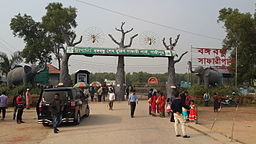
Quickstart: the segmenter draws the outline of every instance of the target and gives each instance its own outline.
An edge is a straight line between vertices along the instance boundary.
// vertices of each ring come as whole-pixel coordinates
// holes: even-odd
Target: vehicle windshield
[[[67,91],[61,91],[55,90],[57,91],[50,90],[52,91],[44,91],[43,93],[43,97],[42,95],[43,101],[47,102],[45,103],[50,103],[52,100],[53,102],[54,96],[57,92],[60,96],[60,98],[63,102],[64,101],[70,100],[70,96],[68,95],[70,95],[70,91],[66,90]]]

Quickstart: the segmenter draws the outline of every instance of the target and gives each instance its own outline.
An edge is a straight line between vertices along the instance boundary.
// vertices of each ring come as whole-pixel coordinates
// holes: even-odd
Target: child
[[[167,98],[166,108],[166,112],[168,115],[169,117],[171,112],[172,111],[171,108],[171,103],[172,105],[170,98]]]
[[[189,119],[188,118],[188,111],[187,113],[188,110],[186,108],[182,107],[182,114],[185,120]]]
[[[171,102],[170,98],[167,98],[166,108],[166,112],[168,115],[169,117],[171,112],[172,111],[171,108]]]
[[[191,100],[190,103],[190,107],[189,120],[192,121],[196,122],[197,119],[196,114],[196,106],[194,100]]]

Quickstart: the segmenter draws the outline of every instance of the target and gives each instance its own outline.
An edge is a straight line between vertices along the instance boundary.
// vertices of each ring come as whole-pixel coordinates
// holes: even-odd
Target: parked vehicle
[[[88,117],[90,113],[90,109],[88,103],[88,97],[84,95],[84,94],[80,88],[66,87],[58,87],[60,88],[56,88],[44,89],[40,96],[38,105],[37,109],[38,115],[38,123],[42,123],[45,127],[46,126],[52,123],[52,120],[51,113],[49,110],[49,106],[51,102],[52,102],[54,98],[54,94],[56,93],[60,94],[60,98],[64,103],[64,108],[62,116],[62,122],[71,122],[75,124],[79,124],[82,117]]]
[[[235,98],[233,97],[226,97],[228,98],[224,98],[221,100],[221,104],[225,106],[237,106],[238,103],[237,102]]]

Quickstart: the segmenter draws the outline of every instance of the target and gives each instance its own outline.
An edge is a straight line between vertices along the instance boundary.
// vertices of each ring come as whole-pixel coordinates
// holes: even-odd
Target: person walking
[[[205,92],[203,96],[205,106],[209,106],[210,96],[211,95],[207,92]]]
[[[214,112],[218,112],[220,108],[221,104],[221,100],[220,96],[216,93],[215,92],[213,97],[214,99]]]
[[[104,103],[106,101],[106,97],[108,93],[108,87],[106,85],[102,87],[103,91],[102,96]]]
[[[58,133],[59,131],[58,126],[60,125],[62,118],[63,104],[61,100],[60,99],[60,95],[57,93],[55,93],[54,96],[54,100],[50,103],[49,107],[51,114],[53,122],[53,129],[54,133]]]
[[[0,114],[2,111],[2,119],[0,120],[4,120],[6,115],[6,110],[8,106],[8,98],[5,93],[6,92],[3,92],[0,97]]]
[[[94,98],[95,90],[93,86],[92,85],[89,89],[90,94],[91,98],[92,103],[94,100]]]
[[[158,100],[156,101],[158,106],[160,117],[165,117],[165,107],[166,99],[164,95],[163,96],[163,92],[160,92],[160,96],[156,99]]]
[[[112,89],[110,90],[108,96],[109,94],[109,110],[113,110],[113,103],[115,99],[115,94]]]
[[[136,107],[136,102],[138,105],[138,98],[135,93],[135,90],[132,90],[132,92],[129,96],[128,101],[128,105],[130,105],[131,111],[131,118],[134,118],[134,114]]]
[[[104,89],[100,86],[97,91],[98,97],[98,102],[101,102],[103,90]]]
[[[18,110],[17,115],[17,122],[18,124],[23,123],[24,123],[22,120],[23,111],[25,103],[25,100],[23,96],[23,92],[21,91],[20,90],[19,94],[16,99],[17,107],[17,112]]]
[[[153,89],[150,89],[148,93],[148,102],[149,100],[153,95]],[[149,102],[149,115],[151,115],[151,104]]]
[[[16,101],[16,100],[18,96],[17,94],[13,99],[13,103],[12,103],[14,108],[13,115],[13,120],[15,120],[18,107],[18,105]]]
[[[174,118],[175,122],[174,125],[176,137],[180,137],[181,135],[179,134],[178,127],[179,123],[181,126],[181,127],[183,138],[189,138],[191,137],[186,134],[185,123],[186,121],[182,115],[182,107],[188,108],[187,107],[187,106],[183,104],[182,103],[181,96],[178,94],[175,95],[176,99],[174,101],[173,99],[172,105],[171,107],[174,114]]]
[[[31,99],[31,95],[29,87],[28,89],[27,87],[25,95],[26,103],[26,109],[30,109]]]
[[[148,101],[151,105],[151,114],[152,116],[156,116],[156,107],[157,109],[156,105],[157,97],[157,92],[154,92],[153,95]]]

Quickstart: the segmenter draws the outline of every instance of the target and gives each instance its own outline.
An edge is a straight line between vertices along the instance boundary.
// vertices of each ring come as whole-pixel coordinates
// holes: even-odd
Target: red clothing
[[[152,115],[156,115],[156,103],[157,97],[155,96],[153,96],[149,99],[149,103],[151,104],[151,113]]]
[[[190,110],[189,115],[189,120],[196,120],[197,119],[196,116],[196,106],[193,104],[194,105],[190,105],[190,109],[189,112]]]
[[[165,108],[165,104],[166,98],[163,96],[159,96],[157,100],[157,102],[160,114],[161,113],[163,113]]]
[[[18,104],[24,104],[23,98],[19,95],[18,97],[17,95],[16,102]]]

